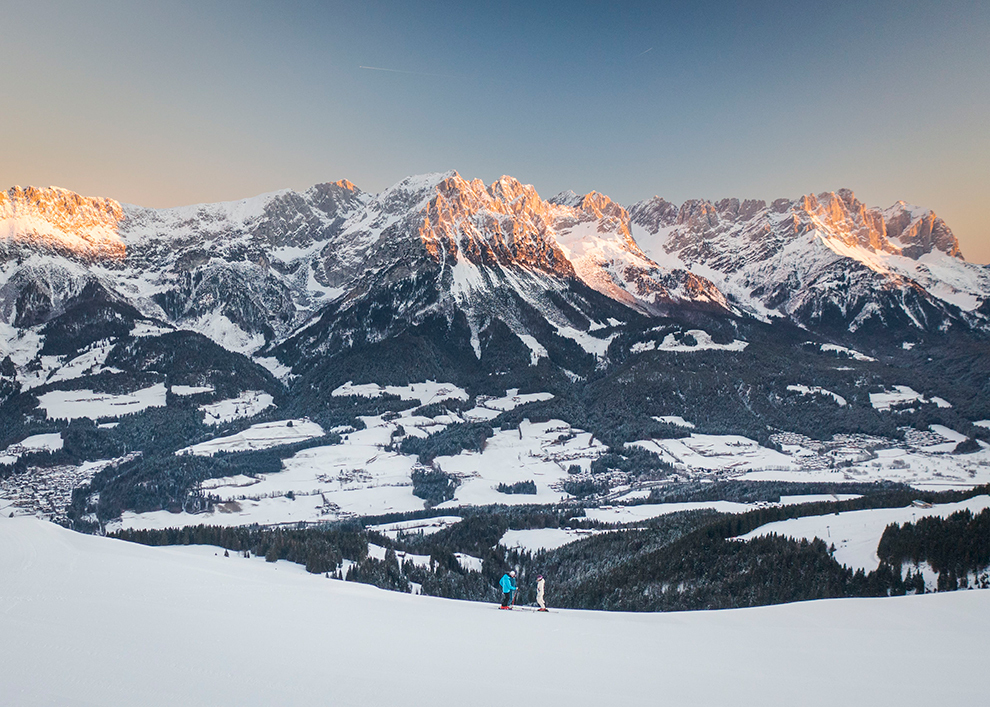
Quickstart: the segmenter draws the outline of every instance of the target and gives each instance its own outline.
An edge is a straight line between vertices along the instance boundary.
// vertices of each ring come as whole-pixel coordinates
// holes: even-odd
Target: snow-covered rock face
[[[631,206],[633,234],[648,256],[668,268],[684,267],[710,279],[738,305],[761,317],[786,316],[806,325],[826,324],[855,330],[865,326],[894,325],[933,330],[944,328],[955,319],[971,324],[987,324],[977,310],[990,296],[990,279],[985,268],[965,262],[951,230],[933,212],[900,202],[885,210],[865,206],[847,189],[807,196],[794,200],[781,199],[769,204],[754,200],[688,201],[678,207],[658,197]]]
[[[671,272],[661,268],[639,248],[632,236],[629,216],[625,209],[596,191],[582,197],[575,195],[544,202],[533,188],[505,175],[487,188],[479,179],[469,182],[452,172],[436,184],[434,195],[417,219],[422,219],[417,232],[428,253],[441,265],[491,271],[498,268],[541,272],[559,279],[577,278],[593,289],[634,308],[654,313],[673,303],[728,308],[723,296],[709,281],[681,270]]]
[[[70,191],[54,187],[44,189],[15,187],[0,193],[0,258],[5,260],[26,250],[69,254],[84,260],[124,258],[125,247],[117,229],[125,214],[121,205],[111,199],[82,197]]]

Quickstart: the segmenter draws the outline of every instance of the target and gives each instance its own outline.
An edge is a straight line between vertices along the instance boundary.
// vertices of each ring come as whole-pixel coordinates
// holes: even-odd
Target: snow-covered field
[[[194,395],[202,393],[214,392],[214,386],[203,386],[173,385],[170,388],[170,392],[174,395],[183,396]]]
[[[696,427],[694,423],[687,421],[682,416],[667,415],[669,416],[655,416],[652,418],[660,422],[673,425],[690,429],[694,429]]]
[[[283,445],[292,444],[323,436],[324,432],[320,425],[305,419],[297,419],[255,424],[236,434],[216,438],[175,451],[175,455],[190,454],[204,456],[212,456],[217,453],[261,450]]]
[[[691,434],[690,436],[678,439],[645,440],[632,443],[632,446],[638,446],[657,454],[666,461],[692,471],[743,471],[772,468],[788,469],[797,467],[796,463],[787,455],[761,446],[756,442],[745,437],[734,435]]]
[[[261,391],[244,391],[236,398],[228,399],[200,406],[199,409],[204,412],[204,420],[206,424],[219,425],[237,419],[251,417],[274,405],[272,395]]]
[[[537,529],[507,530],[499,542],[501,546],[510,549],[520,549],[532,552],[537,552],[543,550],[552,550],[582,539],[589,537],[602,531],[562,528],[541,528]]]
[[[158,528],[204,523],[228,525],[330,520],[343,517],[420,510],[425,502],[413,495],[410,476],[417,459],[391,447],[401,426],[406,435],[422,437],[484,410],[497,414],[495,409],[479,406],[460,415],[416,416],[407,410],[394,419],[365,417],[366,429],[346,432],[342,444],[309,448],[284,461],[280,474],[212,480],[209,491],[228,503],[207,514],[124,513],[122,526]],[[982,444],[980,452],[961,455],[950,454],[962,436],[939,425],[908,443],[857,436],[838,436],[826,444],[796,435],[784,436],[783,452],[766,448],[742,436],[693,434],[682,439],[635,442],[673,464],[680,479],[738,479],[807,482],[866,482],[889,479],[928,489],[963,488],[990,482],[990,447]],[[606,448],[589,434],[557,420],[536,424],[523,421],[518,430],[496,431],[480,453],[468,451],[434,460],[438,467],[460,478],[454,499],[440,505],[554,503],[568,497],[560,488],[571,464],[586,469]],[[294,430],[292,440],[284,437],[290,430],[277,427],[285,423],[264,423],[238,435],[211,440],[182,451],[203,454],[285,444],[301,439]],[[496,491],[497,484],[532,480],[538,486],[536,495],[507,495]],[[630,518],[606,522],[632,522],[631,513],[665,513],[688,508],[666,503],[663,508],[614,511]],[[485,401],[483,406],[511,404],[513,396]],[[695,506],[723,509],[720,502]],[[633,490],[622,498],[633,498],[638,491]],[[742,511],[729,504],[726,512]]]
[[[843,346],[832,344],[820,344],[820,351],[824,352],[837,353],[841,354],[858,361],[871,362],[875,362],[876,359],[860,352]]]
[[[843,397],[833,392],[818,386],[792,385],[788,385],[786,390],[797,392],[803,395],[812,395],[817,394],[831,397],[840,407],[847,406],[847,401]]]
[[[45,410],[49,419],[63,419],[116,417],[141,411],[151,407],[164,407],[166,403],[166,386],[160,383],[144,389],[121,395],[98,393],[88,389],[68,391],[50,391],[38,396],[39,406]]]
[[[123,527],[168,527],[202,523],[229,525],[331,520],[344,517],[422,510],[424,501],[413,495],[410,475],[418,460],[398,450],[403,437],[425,437],[460,422],[490,420],[523,404],[552,399],[549,393],[522,394],[512,388],[502,397],[479,397],[472,409],[427,417],[406,409],[397,415],[364,417],[365,430],[340,429],[342,444],[309,448],[284,461],[282,472],[259,477],[211,480],[210,491],[225,502],[208,514],[124,513]],[[866,482],[889,479],[924,488],[969,487],[990,481],[990,447],[982,442],[980,451],[968,454],[951,454],[964,436],[938,424],[923,432],[912,431],[903,442],[859,435],[838,435],[825,443],[792,433],[778,433],[772,437],[783,451],[768,448],[739,435],[687,434],[693,423],[675,414],[655,418],[685,428],[685,438],[641,440],[632,444],[654,452],[675,468],[677,480],[739,479],[808,482]],[[467,451],[435,459],[435,465],[460,480],[453,499],[441,507],[492,504],[556,503],[569,497],[562,489],[572,465],[585,472],[607,448],[590,434],[556,419],[541,423],[522,422],[518,429],[496,430],[481,452]],[[249,430],[188,447],[179,452],[209,455],[219,452],[260,449],[319,436],[314,424],[296,420],[292,429],[284,422],[253,425]],[[423,403],[466,399],[467,393],[451,384],[428,381],[405,386],[343,385],[334,394],[377,397],[386,393]],[[219,421],[256,413],[272,404],[269,395],[250,391],[235,399],[201,407]],[[507,495],[497,491],[498,485],[533,480],[538,492],[533,495]],[[630,488],[623,498],[630,499],[649,490]]]
[[[556,419],[542,423],[521,422],[518,430],[496,431],[481,453],[465,452],[455,456],[439,457],[436,462],[444,471],[457,475],[462,481],[455,493],[455,498],[441,506],[499,503],[507,504],[552,503],[568,498],[568,494],[557,488],[566,479],[568,466],[577,465],[587,469],[591,462],[605,451],[605,446],[592,438],[592,434],[571,428],[568,424]],[[522,481],[535,481],[537,494],[506,495],[494,490],[499,483],[511,484]]]
[[[656,453],[673,465],[682,479],[736,479],[803,482],[870,482],[884,480],[898,481],[922,489],[966,488],[990,482],[990,445],[980,442],[980,450],[969,454],[953,454],[954,447],[966,437],[942,425],[934,425],[926,432],[910,430],[905,441],[858,435],[837,435],[825,442],[792,433],[782,433],[771,436],[781,445],[783,452],[760,446],[757,442],[741,436],[692,434],[682,439],[641,440],[631,444]]]
[[[549,399],[548,393],[521,395],[510,389],[504,397],[481,399],[476,407],[460,415],[444,414],[433,418],[414,415],[410,409],[387,421],[384,416],[364,417],[365,429],[344,431],[342,444],[306,448],[283,462],[283,472],[251,478],[241,477],[210,480],[209,491],[224,501],[213,512],[196,514],[159,511],[141,514],[125,512],[120,522],[124,528],[162,528],[204,523],[222,525],[265,524],[330,520],[357,515],[375,515],[424,509],[424,501],[412,494],[411,473],[418,459],[395,450],[396,435],[423,437],[458,422],[481,418],[484,411],[494,416],[529,401]],[[497,503],[509,504],[552,503],[568,497],[558,486],[568,477],[567,468],[574,464],[586,470],[606,448],[589,434],[554,419],[544,423],[521,422],[519,429],[497,431],[486,443],[483,451],[436,458],[436,465],[460,479],[454,498],[441,507]],[[284,422],[255,425],[245,432],[204,442],[185,449],[179,453],[209,454],[290,443],[284,435],[301,431],[298,425],[286,431]],[[533,480],[537,488],[536,495],[499,493],[497,485]],[[426,398],[439,393],[429,386],[416,392]]]
[[[925,516],[946,517],[956,511],[968,509],[976,513],[990,506],[990,496],[983,495],[957,503],[941,504],[926,508],[912,506],[901,508],[857,510],[840,513],[791,519],[767,524],[739,537],[745,540],[772,534],[798,539],[811,539],[818,537],[836,548],[834,557],[841,564],[868,572],[877,568],[880,562],[876,551],[884,531],[890,523],[911,523]]]
[[[400,565],[406,562],[410,562],[417,566],[429,569],[432,565],[431,559],[429,555],[421,555],[400,551],[395,551],[396,559]],[[368,543],[368,556],[379,561],[384,561],[388,552],[387,548],[371,543]]]
[[[78,352],[73,358],[63,355],[51,355],[37,356],[43,344],[44,336],[30,329],[18,331],[8,325],[0,323],[0,352],[11,357],[16,369],[16,378],[20,381],[22,390],[28,390],[42,385],[75,379],[87,375],[93,375],[103,372],[120,372],[119,369],[105,366],[105,361],[115,341],[111,339],[97,341]]]
[[[990,652],[990,591],[972,591],[882,599],[826,600],[752,609],[662,614],[500,612],[490,605],[399,594],[306,574],[300,566],[232,556],[207,547],[150,548],[72,532],[32,518],[0,519],[0,704],[21,707],[40,705],[99,705],[106,707],[357,705],[568,705],[683,705],[928,706],[946,701],[975,705],[986,700],[985,661]],[[553,606],[552,577],[546,595]]]
[[[63,448],[64,443],[60,433],[46,433],[29,436],[17,443],[9,445],[0,455],[0,464],[9,465],[15,463],[23,454],[40,451],[56,451]]]
[[[879,410],[889,410],[894,406],[912,402],[927,403],[934,403],[940,408],[951,408],[952,406],[949,402],[937,396],[930,399],[907,386],[897,385],[891,390],[886,390],[881,393],[870,393],[870,400],[873,407]]]
[[[667,334],[660,344],[653,340],[634,344],[630,349],[634,354],[653,350],[675,352],[692,352],[708,350],[742,351],[748,346],[748,342],[740,340],[734,340],[728,344],[718,344],[714,342],[709,334],[702,330],[689,330],[684,333],[694,338],[695,344],[680,342],[674,334]]]
[[[467,400],[469,396],[466,391],[452,384],[427,381],[422,383],[415,383],[403,386],[381,386],[373,383],[356,385],[351,382],[346,383],[333,390],[331,396],[349,396],[353,395],[374,398],[386,394],[395,395],[404,400],[419,400],[423,405],[448,399]]]

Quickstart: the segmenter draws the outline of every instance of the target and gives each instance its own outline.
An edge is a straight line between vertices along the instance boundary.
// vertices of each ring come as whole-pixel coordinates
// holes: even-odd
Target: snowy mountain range
[[[488,187],[452,172],[407,179],[377,195],[363,193],[347,181],[315,186],[303,193],[285,191],[236,202],[158,210],[121,205],[106,199],[88,199],[60,189],[10,189],[0,201],[4,263],[0,308],[7,323],[19,328],[44,322],[59,314],[89,283],[128,303],[149,319],[202,333],[230,349],[250,354],[298,335],[312,354],[343,344],[311,341],[314,321],[329,304],[337,321],[360,310],[364,302],[402,285],[408,287],[390,322],[366,321],[350,326],[335,322],[336,339],[386,337],[397,328],[440,310],[451,320],[455,309],[467,314],[472,346],[480,356],[479,337],[497,315],[539,356],[542,349],[529,333],[518,308],[538,307],[555,327],[574,338],[585,338],[570,325],[572,306],[595,314],[581,298],[564,295],[575,280],[640,312],[661,313],[676,305],[726,310],[725,297],[709,282],[683,269],[660,268],[635,245],[626,211],[602,195],[590,194],[572,205],[542,201],[533,188],[506,177]],[[562,295],[569,305],[552,303]]]
[[[915,328],[924,331],[943,329],[958,323],[986,329],[990,272],[986,267],[965,262],[951,230],[934,212],[900,202],[886,209],[868,208],[847,189],[804,197],[794,200],[780,199],[769,205],[762,201],[725,199],[718,202],[688,201],[679,207],[657,197],[630,206],[634,237],[654,260],[664,266],[686,268],[713,281],[735,304],[757,317],[785,316],[804,326],[843,329]]]
[[[739,448],[753,446],[748,468],[831,468],[850,445],[841,435],[869,433],[887,441],[857,441],[849,458],[863,464],[912,424],[925,436],[934,422],[950,447],[988,435],[990,270],[965,261],[948,226],[931,212],[899,203],[886,210],[867,208],[847,190],[774,202],[690,201],[678,206],[657,197],[625,208],[602,194],[565,192],[548,199],[509,176],[488,185],[450,172],[408,178],[375,195],[342,181],[217,204],[153,210],[54,188],[12,188],[0,194],[0,406],[0,476],[124,479],[126,490],[94,492],[77,502],[77,516],[103,503],[102,520],[128,509],[165,511],[173,502],[194,513],[206,502],[204,479],[229,476],[233,503],[242,477],[274,463],[258,451],[278,446],[304,455],[297,482],[320,490],[323,515],[359,471],[380,487],[406,484],[401,508],[422,507],[424,497],[407,491],[415,464],[441,456],[443,473],[461,474],[460,496],[482,502],[493,493],[487,471],[456,456],[491,439],[519,473],[532,462],[540,499],[560,500],[589,490],[605,492],[648,468],[623,456],[626,443],[646,448],[650,473],[694,478],[692,469],[739,469]],[[333,474],[313,466],[302,448],[343,434],[324,459]],[[612,481],[581,476],[613,452]],[[742,434],[728,441],[667,444],[665,438]],[[951,467],[961,478],[980,474],[975,456]],[[237,463],[213,459],[215,452],[244,454]],[[925,456],[924,479],[944,468]],[[202,458],[174,467],[175,454]],[[882,478],[914,478],[891,467]],[[509,474],[499,484],[528,481]],[[480,491],[465,480],[481,478]]]
[[[507,176],[488,186],[451,172],[409,178],[374,196],[346,181],[317,185],[302,193],[287,190],[234,202],[168,209],[146,209],[57,189],[13,188],[0,195],[0,318],[18,331],[53,319],[90,286],[134,307],[144,318],[169,326],[197,331],[230,349],[251,354],[296,341],[294,354],[317,355],[351,345],[356,340],[382,339],[439,311],[451,322],[463,312],[477,356],[482,333],[499,318],[539,357],[546,346],[526,322],[531,307],[559,334],[600,355],[602,346],[587,335],[606,320],[580,291],[591,290],[648,317],[692,309],[769,319],[786,318],[806,327],[842,332],[886,328],[938,331],[954,326],[988,328],[990,271],[965,261],[950,230],[933,212],[899,203],[885,210],[865,207],[847,190],[778,201],[687,201],[679,207],[657,197],[625,208],[596,192],[581,196],[568,192],[544,201],[533,188]],[[387,317],[363,318],[371,300],[385,296],[393,309]]]

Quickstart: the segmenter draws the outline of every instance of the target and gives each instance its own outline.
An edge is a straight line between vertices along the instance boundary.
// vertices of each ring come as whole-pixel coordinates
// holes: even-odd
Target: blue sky
[[[600,191],[625,204],[657,194],[671,200],[732,196],[770,199],[849,187],[870,205],[887,206],[899,198],[935,209],[957,233],[968,260],[990,262],[990,223],[984,213],[990,186],[990,2],[830,2],[469,3],[409,2],[55,2],[38,0],[28,3],[0,2],[4,39],[0,46],[6,76],[0,87],[0,122],[7,137],[0,166],[0,185],[54,185],[152,207],[228,199],[346,177],[367,191],[377,191],[410,174],[450,169],[489,181],[509,173],[549,196],[561,190]]]

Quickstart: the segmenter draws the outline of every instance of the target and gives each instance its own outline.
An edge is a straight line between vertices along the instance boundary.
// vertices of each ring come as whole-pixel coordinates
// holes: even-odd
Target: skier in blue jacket
[[[514,579],[516,574],[515,570],[512,570],[502,576],[499,583],[503,593],[502,601],[500,609],[509,609],[513,594],[516,590],[517,586]]]

